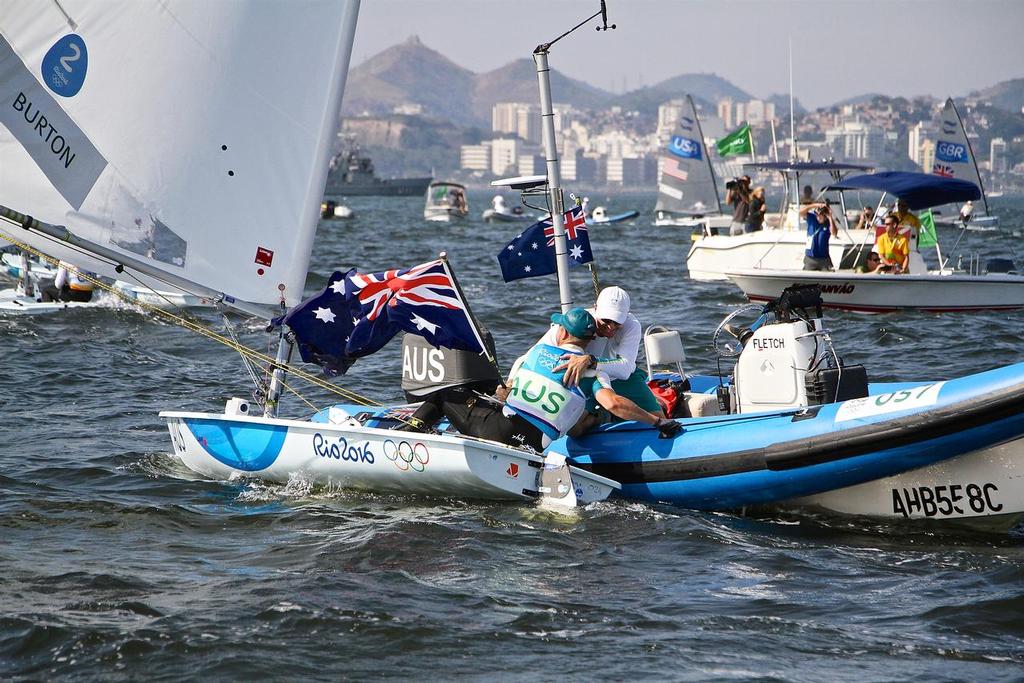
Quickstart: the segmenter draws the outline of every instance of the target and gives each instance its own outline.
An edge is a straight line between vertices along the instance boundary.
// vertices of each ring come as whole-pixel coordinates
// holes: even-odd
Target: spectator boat
[[[753,301],[768,301],[777,297],[788,286],[794,284],[813,284],[820,287],[825,307],[868,313],[880,313],[899,310],[916,310],[936,312],[1024,309],[1024,277],[1015,273],[1013,263],[1008,259],[994,259],[983,265],[971,258],[967,269],[953,268],[951,258],[943,258],[937,239],[935,243],[940,268],[929,271],[916,245],[912,240],[908,273],[902,274],[856,272],[853,266],[862,266],[874,243],[873,236],[856,248],[836,271],[814,271],[769,268],[731,269],[726,274]],[[829,188],[836,191],[861,190],[879,191],[900,198],[913,210],[921,210],[951,202],[960,202],[979,198],[979,188],[971,182],[918,173],[885,172],[853,177]]]
[[[727,271],[756,268],[777,269],[801,269],[806,245],[806,227],[798,214],[801,179],[811,173],[827,173],[836,183],[849,173],[855,171],[870,171],[870,167],[859,165],[828,162],[765,162],[745,165],[747,169],[781,173],[784,181],[785,193],[779,220],[770,222],[766,219],[764,230],[740,235],[729,235],[727,225],[722,229],[703,229],[693,232],[691,245],[686,258],[686,265],[690,277],[699,280],[727,280]],[[867,239],[873,239],[874,231],[850,229],[844,221],[840,234],[830,240],[830,252],[834,263],[841,263],[849,251],[855,249]],[[846,213],[845,201],[840,197],[844,217]]]
[[[428,186],[424,211],[424,218],[429,221],[444,222],[461,219],[468,215],[468,204],[466,195],[465,186],[458,183],[438,181],[432,183]]]

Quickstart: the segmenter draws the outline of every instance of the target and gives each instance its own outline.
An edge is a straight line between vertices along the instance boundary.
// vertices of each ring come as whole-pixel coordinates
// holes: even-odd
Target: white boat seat
[[[652,368],[656,366],[674,366],[680,377],[685,378],[684,365],[686,358],[679,331],[669,329],[662,326],[654,325],[649,327],[644,334],[644,342],[648,379],[650,380],[653,376]]]

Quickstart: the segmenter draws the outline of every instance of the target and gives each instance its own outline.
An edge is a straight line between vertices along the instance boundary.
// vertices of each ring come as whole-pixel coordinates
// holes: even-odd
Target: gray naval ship
[[[376,177],[371,159],[359,153],[357,149],[340,152],[332,158],[325,191],[326,197],[377,196],[415,196],[423,195],[432,181],[432,177],[382,179]]]

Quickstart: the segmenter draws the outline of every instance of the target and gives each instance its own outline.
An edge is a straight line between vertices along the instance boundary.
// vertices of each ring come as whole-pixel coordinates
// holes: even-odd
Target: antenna
[[[549,42],[539,45],[534,51],[535,54],[542,52],[549,52],[551,46],[563,38],[599,16],[601,16],[603,26],[597,26],[597,31],[607,30],[616,28],[615,23],[609,26],[607,22],[607,10],[605,0],[601,0],[600,5],[601,9],[585,19],[575,26]]]
[[[616,24],[608,25],[608,20],[607,13],[606,4],[605,0],[601,0],[600,4],[601,8],[600,12],[603,26],[599,26],[595,29],[598,31],[606,31],[610,29],[616,29]]]

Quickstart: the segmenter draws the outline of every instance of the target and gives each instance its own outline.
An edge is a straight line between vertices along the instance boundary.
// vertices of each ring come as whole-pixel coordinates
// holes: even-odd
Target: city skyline
[[[1024,75],[1024,47],[1015,34],[1024,23],[1024,3],[996,0],[965,3],[948,0],[854,1],[812,2],[790,0],[725,2],[645,0],[609,0],[609,21],[618,25],[614,31],[596,32],[592,23],[552,48],[551,66],[571,77],[612,92],[637,89],[686,73],[716,73],[757,98],[789,92],[788,41],[793,38],[793,74],[795,95],[805,106],[816,108],[864,94],[958,96]],[[513,4],[491,0],[377,0],[363,3],[353,51],[353,66],[415,34],[427,45],[461,66],[480,74],[529,55],[536,44],[555,37],[598,9],[598,0],[519,0]],[[807,40],[809,34],[822,30],[819,40]],[[749,37],[751,23],[757,26],[757,38]]]

